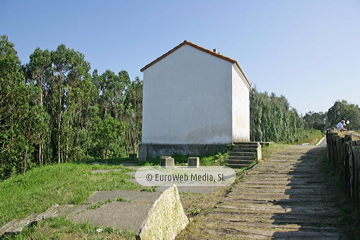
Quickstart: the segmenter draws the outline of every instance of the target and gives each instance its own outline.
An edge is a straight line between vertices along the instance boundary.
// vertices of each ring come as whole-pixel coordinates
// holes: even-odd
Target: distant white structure
[[[187,155],[196,154],[202,154],[204,146],[211,151],[207,145],[225,145],[240,141],[249,141],[250,133],[249,92],[251,85],[237,61],[217,53],[215,49],[211,51],[190,42],[185,41],[141,69],[144,74],[143,107],[142,144],[140,144],[139,159],[143,160],[158,155],[170,155],[176,153]]]

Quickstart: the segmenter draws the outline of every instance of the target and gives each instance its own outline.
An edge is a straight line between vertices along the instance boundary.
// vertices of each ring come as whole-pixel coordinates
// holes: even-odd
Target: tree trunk
[[[57,140],[57,159],[58,157],[57,161],[59,165],[61,162],[61,150],[60,152],[61,147],[60,134],[61,127],[60,120],[61,116],[59,113],[58,124]]]
[[[28,149],[26,146],[24,157],[24,164],[23,173],[25,173],[27,169],[27,157]]]
[[[68,138],[66,138],[66,149],[65,158],[65,162],[69,161],[68,160],[68,148],[69,150]]]
[[[39,144],[35,147],[37,147],[37,152],[36,156],[37,160],[37,164],[38,166],[42,165],[41,156],[42,158],[42,146],[43,145]]]

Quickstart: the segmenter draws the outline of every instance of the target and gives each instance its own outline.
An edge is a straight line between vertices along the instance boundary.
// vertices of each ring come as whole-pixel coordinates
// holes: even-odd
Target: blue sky
[[[101,73],[108,69],[115,72],[123,70],[128,71],[132,80],[137,76],[142,77],[141,68],[185,40],[189,41],[208,49],[216,48],[222,54],[238,61],[250,82],[260,91],[284,95],[289,101],[292,107],[304,114],[309,111],[327,111],[335,101],[344,99],[351,103],[360,104],[359,94],[360,90],[360,1],[356,0],[335,1],[331,0],[268,0],[264,1],[252,0],[132,0],[61,0],[0,0],[0,34],[6,34],[14,44],[22,63],[27,63],[29,55],[37,48],[55,50],[61,43],[84,54],[87,61]]]

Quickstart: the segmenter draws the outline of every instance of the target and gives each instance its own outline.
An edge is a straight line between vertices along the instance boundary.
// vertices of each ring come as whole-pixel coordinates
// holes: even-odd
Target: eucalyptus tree
[[[141,142],[142,117],[142,113],[143,91],[143,82],[136,76],[135,81],[131,82],[126,90],[125,95],[125,109],[124,113],[126,116],[126,124],[125,138],[127,142],[128,147],[127,152],[137,153],[137,145]]]
[[[253,141],[273,141],[277,142],[282,141],[291,142],[296,141],[297,135],[301,134],[301,129],[304,127],[303,122],[296,110],[291,107],[287,99],[283,96],[278,97],[274,93],[268,94],[267,92],[259,93],[254,87],[250,93],[250,111],[251,127],[250,136]]]
[[[59,164],[62,161],[68,161],[70,157],[69,154],[77,155],[77,144],[78,138],[77,134],[79,129],[84,106],[89,106],[91,99],[95,90],[92,86],[91,78],[89,74],[90,68],[90,64],[86,61],[83,54],[72,49],[68,49],[64,44],[60,44],[56,50],[51,52],[52,65],[54,69],[49,86],[48,110],[51,116],[51,122],[52,130],[51,135],[53,156]]]
[[[94,85],[97,87],[99,93],[98,104],[98,114],[99,118],[95,122],[94,127],[99,128],[98,132],[105,131],[104,135],[94,140],[97,149],[101,148],[106,152],[106,156],[112,157],[121,155],[127,153],[127,142],[114,139],[114,135],[107,133],[107,129],[112,129],[112,132],[116,132],[118,136],[125,137],[125,127],[121,127],[127,125],[127,116],[125,106],[126,92],[131,82],[128,73],[125,71],[121,71],[117,74],[107,69],[103,74],[99,75],[96,69],[92,75]],[[108,148],[109,144],[107,143],[112,139],[120,145],[112,145],[111,149],[104,150],[103,147]],[[97,136],[96,134],[92,136]]]
[[[250,133],[252,141],[256,141],[256,140],[260,141],[264,141],[263,138],[262,124],[263,124],[262,120],[263,110],[263,101],[260,97],[258,91],[257,93],[256,88],[252,88],[250,91],[250,123],[251,121],[250,128],[251,129]]]
[[[49,141],[50,137],[49,133],[50,116],[44,105],[43,97],[48,95],[49,85],[49,79],[52,77],[53,71],[51,59],[51,52],[48,50],[41,50],[40,48],[36,48],[34,52],[30,55],[29,59],[29,63],[25,65],[25,69],[26,81],[28,87],[30,91],[30,100],[32,105],[33,115],[29,116],[29,120],[31,120],[34,131],[34,133],[36,136],[34,140],[35,145],[35,153],[36,161],[38,165],[42,165],[44,161],[44,151],[48,153],[46,146]],[[47,159],[50,156],[46,154],[45,158]]]
[[[142,99],[142,81],[138,78],[131,82],[127,71],[121,71],[117,74],[109,70],[100,75],[96,69],[90,76],[90,65],[85,59],[84,55],[61,44],[53,51],[37,49],[29,56],[29,63],[22,66],[12,43],[8,41],[7,36],[0,36],[0,179],[4,179],[14,174],[21,173],[36,165],[98,157],[104,158],[120,156],[131,151],[136,153],[136,147],[141,139]]]
[[[27,154],[28,144],[25,139],[24,130],[26,126],[25,117],[28,113],[29,108],[28,101],[28,90],[24,80],[24,76],[21,63],[14,48],[14,44],[9,41],[7,36],[3,35],[0,38],[0,178],[5,178],[17,173],[26,171],[27,163]]]
[[[130,83],[130,79],[128,74],[126,71],[122,71],[117,74],[107,69],[104,73],[96,78],[96,83],[95,83],[98,88],[100,94],[99,99],[99,103],[102,109],[101,114],[104,117],[106,113],[110,113],[113,118],[119,119],[121,118],[122,112],[124,108],[124,101],[125,99],[124,94],[127,87]]]

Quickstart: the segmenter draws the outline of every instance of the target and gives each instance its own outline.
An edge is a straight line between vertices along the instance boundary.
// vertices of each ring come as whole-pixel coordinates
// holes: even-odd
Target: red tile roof
[[[160,61],[183,46],[186,45],[192,46],[193,47],[199,50],[214,56],[230,62],[233,64],[235,63],[243,75],[250,86],[252,86],[251,85],[246,76],[242,70],[240,66],[236,60],[230,58],[200,46],[186,40],[180,44],[161,56],[145,66],[141,69],[139,70],[142,72],[156,63]]]

